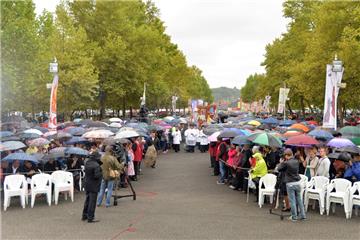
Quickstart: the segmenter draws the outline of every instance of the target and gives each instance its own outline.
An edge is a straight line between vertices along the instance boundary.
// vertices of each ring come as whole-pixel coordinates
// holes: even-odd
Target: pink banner
[[[54,77],[51,90],[50,103],[49,121],[48,128],[52,131],[56,131],[57,123],[57,97],[58,79],[58,75],[56,74],[55,73]]]

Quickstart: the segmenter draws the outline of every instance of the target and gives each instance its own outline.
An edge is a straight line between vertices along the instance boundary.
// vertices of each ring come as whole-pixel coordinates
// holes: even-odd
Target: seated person
[[[49,161],[45,163],[44,168],[44,172],[48,174],[50,174],[55,171],[59,170],[59,167],[57,161],[56,161],[53,159],[49,159]]]
[[[28,183],[30,183],[32,176],[36,174],[37,173],[37,169],[34,164],[30,161],[24,161],[24,165],[22,170],[19,172],[24,172],[25,177]]]
[[[354,156],[353,160],[349,161],[349,165],[346,170],[344,174],[344,178],[347,179],[352,182],[360,181],[360,155],[356,155],[358,156]]]
[[[20,161],[18,160],[14,160],[10,165],[9,163],[5,173],[8,174],[16,174],[21,172]]]
[[[80,191],[79,180],[80,179],[81,165],[83,164],[81,159],[77,156],[73,155],[71,155],[67,162],[67,171],[68,171],[73,173],[74,181],[74,188],[79,191]]]
[[[250,172],[252,181],[255,183],[256,187],[256,201],[258,201],[259,184],[260,178],[266,175],[267,173],[267,166],[265,161],[263,158],[261,153],[259,152],[258,152],[254,154],[253,157],[256,161],[255,166],[251,168]]]

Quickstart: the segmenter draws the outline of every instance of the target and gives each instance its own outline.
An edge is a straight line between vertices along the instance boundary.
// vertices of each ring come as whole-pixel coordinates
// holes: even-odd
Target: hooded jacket
[[[256,153],[252,156],[256,159],[256,163],[254,168],[252,168],[251,177],[253,179],[258,177],[262,177],[267,174],[267,166],[265,160],[263,158],[261,153]]]
[[[90,155],[89,159],[85,161],[85,191],[90,192],[99,192],[102,179],[102,173],[100,157],[101,157],[99,153],[95,152]]]

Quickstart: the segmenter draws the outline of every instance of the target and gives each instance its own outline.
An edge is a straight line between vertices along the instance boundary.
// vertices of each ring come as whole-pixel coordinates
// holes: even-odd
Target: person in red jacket
[[[217,160],[219,161],[220,175],[219,179],[217,182],[217,184],[225,184],[225,183],[228,179],[227,180],[228,174],[228,169],[226,165],[226,164],[228,157],[228,147],[230,143],[230,140],[228,139],[222,139],[217,149]]]
[[[210,142],[209,147],[210,163],[210,167],[213,168],[214,168],[216,155],[214,154],[216,151],[216,142]]]
[[[139,173],[140,165],[141,162],[143,157],[143,150],[141,142],[139,137],[137,138],[133,138],[132,141],[133,139],[132,149],[134,153],[134,159],[133,161],[134,165],[135,175],[134,175],[132,180],[137,181],[137,177]]]
[[[218,176],[220,172],[219,164],[219,160],[217,155],[219,144],[220,146],[221,140],[217,139],[219,140],[215,143],[215,146],[213,150],[214,165],[213,174],[214,176]]]

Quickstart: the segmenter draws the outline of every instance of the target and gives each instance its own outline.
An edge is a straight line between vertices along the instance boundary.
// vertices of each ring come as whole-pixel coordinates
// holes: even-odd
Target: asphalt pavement
[[[58,205],[52,204],[49,208],[44,198],[36,200],[34,208],[27,207],[22,209],[16,198],[6,212],[1,209],[1,239],[308,239],[360,239],[360,216],[355,216],[350,220],[346,220],[343,208],[337,207],[335,214],[321,216],[318,211],[309,208],[308,221],[295,223],[287,220],[281,221],[279,217],[268,213],[270,205],[266,204],[260,209],[254,201],[254,196],[250,197],[249,203],[246,202],[246,194],[229,189],[227,185],[216,185],[216,177],[212,177],[208,153],[169,153],[160,155],[156,169],[143,167],[139,181],[133,183],[137,193],[136,202],[129,198],[120,199],[117,206],[113,206],[109,208],[102,207],[96,208],[96,217],[101,221],[97,223],[89,223],[81,221],[81,215],[84,198],[84,192],[76,193],[74,202],[61,198]],[[129,190],[121,190],[121,194],[127,194]]]

